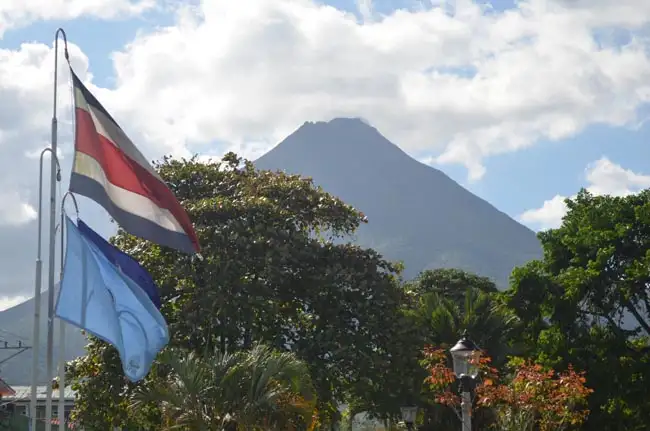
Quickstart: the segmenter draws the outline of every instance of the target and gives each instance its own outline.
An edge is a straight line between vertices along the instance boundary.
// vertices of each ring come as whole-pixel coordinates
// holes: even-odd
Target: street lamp
[[[472,431],[471,420],[471,410],[472,406],[471,391],[474,386],[476,378],[479,372],[478,361],[480,357],[480,349],[467,337],[467,331],[465,331],[462,337],[450,351],[452,356],[454,372],[460,382],[460,391],[462,394],[462,399],[461,406],[463,431]]]
[[[406,406],[400,408],[401,412],[402,419],[406,425],[408,430],[412,430],[417,417],[418,406]]]

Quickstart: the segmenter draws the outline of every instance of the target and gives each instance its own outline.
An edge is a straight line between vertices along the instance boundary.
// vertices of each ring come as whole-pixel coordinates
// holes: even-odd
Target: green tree
[[[495,360],[495,364],[503,364],[506,360],[506,355],[512,353],[511,334],[517,320],[495,300],[498,291],[495,285],[490,279],[458,269],[437,269],[424,271],[412,282],[407,284],[407,291],[412,299],[411,305],[416,322],[421,331],[420,349],[426,345],[431,345],[447,351],[460,339],[466,329],[474,342]],[[431,429],[450,430],[458,429],[459,424],[458,419],[450,409],[441,407],[438,403],[432,402],[433,398],[425,386],[421,401],[424,406],[424,421]],[[479,425],[489,419],[481,416],[474,420]],[[421,369],[418,375],[422,383],[427,372]]]
[[[544,260],[531,262],[513,272],[511,289],[504,294],[505,301],[514,311],[523,324],[521,336],[529,348],[529,354],[545,365],[563,369],[570,363],[587,371],[587,380],[594,393],[590,398],[591,415],[584,429],[645,430],[650,419],[650,399],[645,395],[650,382],[650,359],[648,341],[650,314],[649,300],[650,272],[650,190],[624,197],[594,196],[583,190],[573,200],[567,200],[568,214],[564,217],[562,227],[538,234],[544,250]]]
[[[404,305],[398,314],[393,317],[393,322],[386,322],[383,335],[391,342],[385,348],[385,354],[380,362],[377,357],[369,363],[363,362],[357,366],[371,366],[373,378],[358,380],[348,387],[345,397],[347,408],[344,416],[349,425],[355,415],[363,412],[368,419],[376,419],[385,423],[399,421],[401,416],[400,407],[406,405],[411,405],[418,402],[423,375],[423,371],[419,364],[423,339],[422,330],[411,309]]]
[[[141,262],[151,273],[161,289],[162,309],[170,328],[172,346],[196,352],[217,349],[224,353],[250,348],[256,340],[277,349],[290,350],[308,365],[324,420],[336,421],[338,403],[351,393],[363,396],[364,382],[375,381],[391,363],[390,350],[393,328],[403,297],[397,278],[398,268],[385,260],[374,251],[349,244],[345,240],[365,219],[363,214],[317,187],[308,179],[293,175],[256,170],[252,164],[230,153],[220,162],[201,163],[196,160],[163,160],[156,168],[190,214],[202,246],[202,260],[145,242],[119,231],[113,242]],[[70,375],[80,398],[76,415],[83,424],[120,425],[126,423],[124,403],[131,389],[123,381],[116,357],[105,354],[103,344],[95,339],[88,347],[88,355]],[[106,383],[110,396],[96,398],[95,391]],[[103,371],[98,374],[91,373],[98,368]]]
[[[457,342],[465,329],[472,331],[481,347],[504,357],[507,350],[512,316],[503,310],[493,299],[497,292],[495,284],[488,279],[459,269],[438,269],[424,271],[414,280],[405,284],[404,288],[407,299],[402,305],[400,314],[390,330],[395,331],[389,336],[393,339],[391,368],[386,368],[380,378],[372,381],[362,397],[349,397],[348,418],[359,412],[370,412],[373,417],[384,420],[394,420],[400,417],[399,406],[417,404],[423,407],[425,429],[458,429],[458,419],[448,410],[432,402],[428,393],[421,393],[426,371],[421,365],[423,345],[443,346],[447,349]]]
[[[498,291],[494,282],[486,277],[480,276],[464,270],[453,268],[441,268],[439,269],[427,270],[423,271],[412,281],[407,284],[408,289],[415,294],[421,295],[426,294],[435,293],[452,300],[460,304],[465,300],[465,294],[468,288],[481,292],[489,294],[497,293]]]
[[[378,371],[377,378],[360,382],[354,386],[360,396],[349,394],[346,398],[348,405],[346,416],[349,422],[356,414],[364,412],[373,418],[385,421],[400,421],[400,406],[427,403],[429,398],[421,399],[420,393],[426,372],[420,364],[422,349],[425,344],[444,344],[450,347],[459,339],[464,329],[480,328],[487,335],[479,341],[487,340],[493,334],[503,335],[503,330],[495,326],[493,331],[489,328],[500,319],[494,319],[498,312],[492,310],[491,294],[498,292],[495,284],[488,279],[459,269],[437,269],[423,271],[413,280],[404,284],[406,298],[393,324],[385,328],[386,334],[392,341],[389,347],[390,364]],[[451,418],[448,411],[431,404],[426,414],[438,426],[446,419],[456,428],[457,418]]]
[[[437,269],[424,271],[412,282],[407,284],[406,289],[411,301],[410,305],[413,310],[424,339],[420,347],[425,344],[448,348],[452,347],[460,338],[465,330],[479,347],[488,352],[498,367],[506,361],[506,355],[518,350],[513,338],[517,332],[518,319],[511,311],[501,305],[496,286],[490,279],[457,269]]]
[[[315,399],[306,364],[288,352],[276,352],[265,346],[257,345],[250,350],[227,354],[216,351],[208,356],[175,349],[168,349],[159,358],[159,366],[168,369],[166,373],[140,387],[132,396],[131,409],[138,413],[147,413],[153,404],[162,414],[161,430],[220,431],[230,423],[233,428],[275,430],[286,430],[294,428],[299,424],[310,424],[314,411]]]
[[[66,364],[66,380],[77,392],[74,409],[71,417],[72,421],[78,424],[83,424],[84,429],[91,431],[98,431],[121,426],[128,429],[138,429],[141,424],[141,418],[134,418],[128,414],[128,397],[134,387],[124,376],[117,351],[111,346],[91,336],[90,341],[86,348],[87,354]]]

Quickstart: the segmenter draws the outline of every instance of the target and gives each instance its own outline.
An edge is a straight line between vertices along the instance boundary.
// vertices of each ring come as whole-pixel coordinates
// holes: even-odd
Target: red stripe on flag
[[[91,116],[84,109],[76,109],[76,150],[81,152],[95,159],[102,167],[108,180],[116,186],[149,198],[159,207],[171,210],[167,205],[170,193],[167,187],[133,161],[107,138],[97,133]]]
[[[91,115],[84,109],[76,108],[76,128],[75,149],[95,159],[103,169],[108,181],[116,186],[148,198],[159,207],[168,210],[173,215],[199,251],[198,240],[189,217],[170,189],[129,157],[111,142],[97,132]],[[127,212],[129,208],[124,208]]]

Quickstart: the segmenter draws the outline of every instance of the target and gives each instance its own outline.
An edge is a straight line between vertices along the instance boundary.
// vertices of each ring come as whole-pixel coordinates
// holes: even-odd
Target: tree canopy
[[[583,370],[588,390],[580,393],[579,429],[645,430],[650,419],[650,399],[646,396],[650,373],[650,190],[624,197],[594,196],[585,191],[567,201],[568,211],[560,228],[539,233],[544,257],[513,270],[510,289],[500,293],[491,280],[456,268],[425,270],[414,280],[402,282],[400,264],[390,262],[374,251],[351,243],[355,230],[366,221],[364,214],[314,185],[310,179],[283,173],[256,170],[251,163],[230,153],[218,162],[164,159],[156,167],[192,218],[202,247],[200,259],[156,246],[120,231],[111,241],[144,265],[157,282],[171,335],[170,344],[144,382],[129,384],[123,376],[116,350],[92,337],[85,356],[70,363],[68,373],[77,395],[75,418],[88,430],[104,430],[113,427],[163,429],[170,421],[185,422],[188,430],[207,426],[206,416],[230,417],[252,429],[307,428],[309,411],[316,412],[323,429],[339,420],[339,404],[347,404],[351,416],[362,411],[384,420],[398,419],[400,405],[419,404],[424,429],[458,429],[457,419],[437,403],[426,380],[433,370],[443,369],[445,390],[456,390],[449,370],[447,352],[466,329],[498,369],[519,360],[512,374],[499,374],[498,394],[484,402],[475,424],[497,423],[516,410],[512,394],[532,375],[546,382],[526,423],[536,423],[543,413],[544,397],[558,392],[567,376],[583,385]],[[269,377],[255,398],[250,391],[253,375]],[[433,369],[425,353],[435,351],[439,362]],[[558,370],[551,380],[540,378],[551,369]],[[208,394],[212,404],[200,402],[200,394]],[[553,407],[560,413],[564,398]]]
[[[521,335],[530,355],[546,365],[564,367],[571,363],[578,369],[586,370],[588,383],[595,393],[590,397],[591,414],[584,429],[647,430],[650,408],[646,394],[650,377],[648,340],[650,316],[649,298],[650,276],[650,190],[624,197],[594,196],[583,190],[573,199],[567,201],[568,211],[561,227],[538,234],[544,248],[544,258],[516,269],[513,273],[511,289],[504,294],[505,300],[523,323],[525,328]]]
[[[456,430],[459,425],[457,416],[449,409],[442,407],[434,401],[427,384],[421,386],[428,373],[429,363],[420,355],[424,346],[435,346],[442,351],[448,351],[461,337],[466,330],[482,350],[497,358],[500,364],[505,363],[506,354],[510,352],[510,336],[512,325],[510,314],[499,305],[496,296],[498,292],[494,282],[487,278],[454,268],[443,268],[424,271],[412,281],[406,283],[405,289],[410,300],[407,305],[409,315],[413,319],[412,324],[417,330],[419,338],[414,345],[419,349],[418,364],[414,369],[420,384],[417,389],[421,394],[420,403],[422,407],[425,429]],[[477,417],[477,424],[486,423],[486,418]]]
[[[239,351],[233,354],[224,354],[217,350],[203,355],[172,348],[162,353],[159,358],[160,368],[166,369],[163,378],[158,378],[140,386],[131,397],[130,409],[137,415],[142,412],[146,415],[152,407],[160,411],[162,420],[157,428],[165,430],[187,429],[191,430],[222,431],[228,428],[244,427],[251,430],[259,429],[283,431],[313,424],[315,398],[306,364],[289,352],[276,352],[265,346],[256,344],[249,350]]]
[[[399,283],[399,267],[385,260],[375,251],[356,246],[344,240],[366,219],[362,213],[315,186],[310,179],[288,174],[256,170],[252,164],[229,153],[219,162],[202,163],[195,159],[183,160],[165,159],[156,167],[193,220],[202,248],[202,260],[151,244],[120,231],[112,242],[143,264],[159,285],[163,304],[162,311],[170,328],[171,346],[199,353],[214,349],[226,354],[251,347],[254,342],[262,342],[276,349],[290,351],[307,364],[324,421],[336,419],[338,404],[348,396],[365,390],[392,367],[391,345],[403,296]],[[78,392],[77,418],[91,430],[128,424],[127,398],[134,387],[124,382],[115,350],[93,339],[86,355],[71,366],[71,377]],[[99,388],[105,388],[102,396],[95,396]]]

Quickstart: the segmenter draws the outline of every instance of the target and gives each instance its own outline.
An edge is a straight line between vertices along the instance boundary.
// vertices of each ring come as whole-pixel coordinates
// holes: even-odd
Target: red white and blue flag
[[[76,123],[75,138],[75,154],[70,184],[70,192],[88,197],[101,205],[126,232],[157,244],[173,248],[186,253],[198,253],[200,249],[197,237],[189,217],[172,192],[151,165],[106,110],[81,82],[71,69],[73,79]]]

